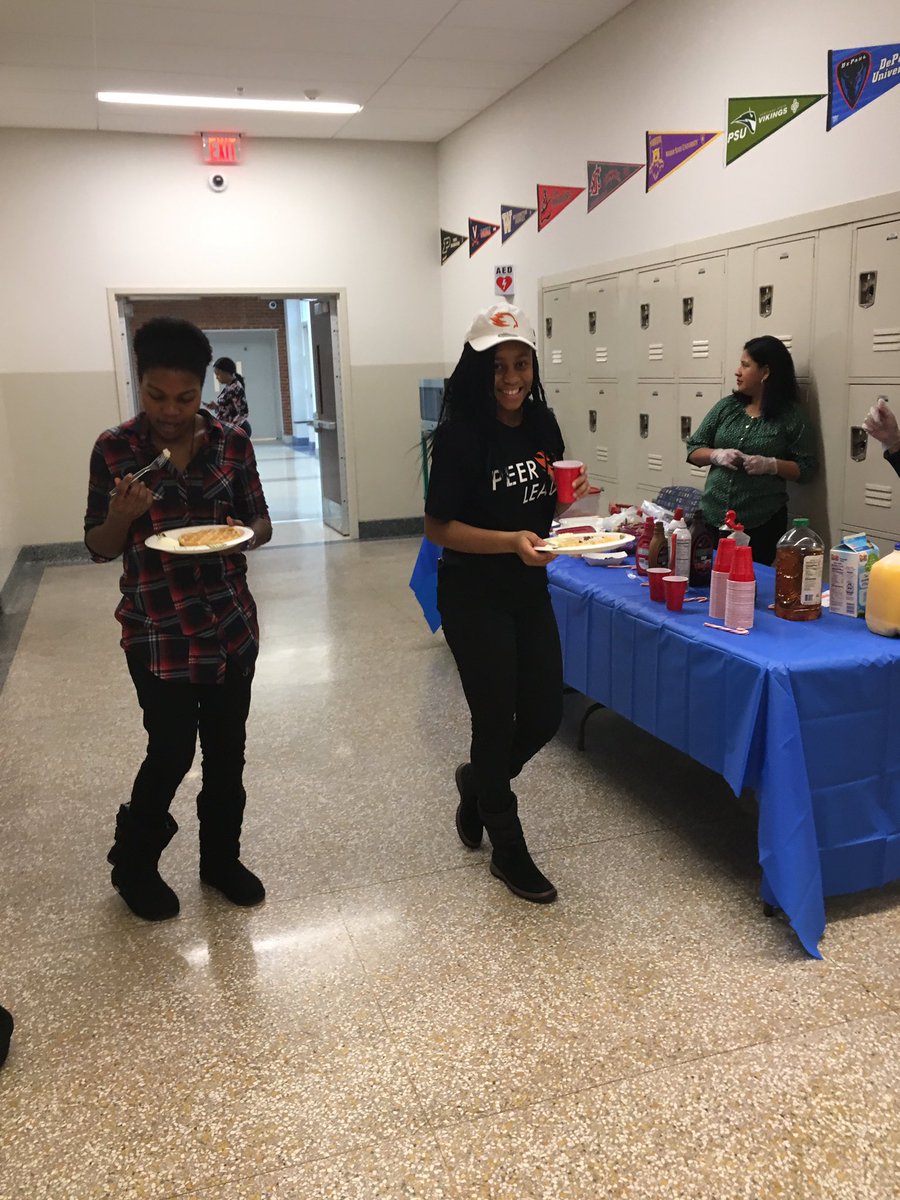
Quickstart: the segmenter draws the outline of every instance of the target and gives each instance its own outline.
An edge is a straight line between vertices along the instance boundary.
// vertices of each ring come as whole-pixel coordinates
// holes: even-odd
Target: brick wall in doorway
[[[146,321],[156,316],[172,316],[188,320],[208,331],[252,329],[276,330],[283,434],[290,440],[293,431],[288,366],[287,343],[283,301],[279,299],[275,310],[270,310],[268,300],[247,296],[209,296],[198,299],[136,300],[131,301],[133,311],[127,322],[129,346],[136,330]],[[247,380],[248,394],[252,387],[252,381]]]

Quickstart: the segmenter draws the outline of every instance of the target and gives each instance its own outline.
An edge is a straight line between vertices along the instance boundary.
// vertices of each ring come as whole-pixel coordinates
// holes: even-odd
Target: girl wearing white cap
[[[438,601],[445,636],[455,659],[472,719],[471,760],[456,769],[458,835],[466,846],[476,849],[486,828],[492,844],[491,872],[522,898],[544,904],[556,898],[556,890],[536,866],[527,849],[510,781],[556,732],[561,718],[563,681],[559,636],[547,589],[546,568],[551,556],[534,548],[542,545],[558,507],[552,463],[563,456],[563,439],[540,382],[533,327],[520,309],[501,303],[477,315],[468,331],[462,355],[448,383],[433,443],[425,522],[426,537],[444,548],[439,566]],[[583,471],[575,483],[576,499],[586,494],[589,485]]]

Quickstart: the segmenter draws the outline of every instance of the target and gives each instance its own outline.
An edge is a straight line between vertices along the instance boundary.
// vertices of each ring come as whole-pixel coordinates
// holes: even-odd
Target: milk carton
[[[869,576],[872,566],[879,558],[879,549],[868,540],[866,533],[846,535],[839,544],[830,550],[830,613],[861,618],[865,613]]]

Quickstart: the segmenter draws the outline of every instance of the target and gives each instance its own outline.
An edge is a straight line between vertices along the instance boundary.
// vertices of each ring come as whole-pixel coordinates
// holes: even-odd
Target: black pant
[[[783,508],[766,522],[752,529],[744,530],[750,539],[753,561],[766,565],[772,565],[774,561],[777,542],[787,529],[787,508]]]
[[[223,684],[199,685],[184,681],[163,681],[132,655],[125,655],[143,714],[143,723],[148,735],[147,753],[134,781],[131,798],[131,810],[137,820],[151,823],[158,822],[165,815],[178,788],[193,763],[198,729],[203,757],[202,771],[203,793],[224,806],[243,805],[242,777],[246,736],[245,728],[250,706],[253,669],[229,664]]]
[[[480,808],[488,812],[503,812],[511,807],[510,781],[555,734],[562,718],[562,662],[558,629],[546,586],[499,586],[492,586],[479,571],[443,562],[439,572],[438,601],[445,637],[455,659],[471,715],[472,735],[470,756]]]

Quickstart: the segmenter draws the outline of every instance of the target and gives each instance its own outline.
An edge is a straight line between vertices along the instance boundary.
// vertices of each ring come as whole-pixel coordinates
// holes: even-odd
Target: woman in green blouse
[[[790,353],[779,339],[768,335],[750,339],[743,348],[734,393],[715,404],[687,443],[687,460],[694,465],[711,467],[700,506],[704,519],[715,529],[723,524],[726,512],[732,508],[749,536],[755,561],[770,565],[774,560],[776,543],[787,528],[787,481],[806,483],[814,474],[817,466],[813,434],[806,412],[799,399],[794,366]]]

